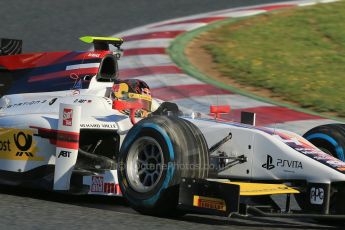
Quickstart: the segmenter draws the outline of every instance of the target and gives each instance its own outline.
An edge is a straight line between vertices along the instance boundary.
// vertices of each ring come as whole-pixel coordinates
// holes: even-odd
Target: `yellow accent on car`
[[[114,92],[114,96],[119,99],[123,99],[121,98],[126,97],[128,96],[129,87],[128,84],[124,83],[119,83],[121,84],[117,84],[113,86]]]
[[[33,131],[31,130],[11,128],[0,128],[0,159],[12,160],[43,161],[45,157],[37,156],[36,154],[38,151],[37,144],[33,137]]]
[[[95,41],[102,41],[117,42],[121,42],[122,44],[123,40],[122,38],[110,37],[104,37],[88,36],[83,36],[85,37],[80,37],[79,39],[84,42],[87,43],[93,43]]]
[[[241,182],[223,182],[225,183],[239,185],[240,187],[240,196],[250,196],[265,195],[286,194],[291,194],[300,193],[299,191],[284,184],[269,184],[261,183]]]
[[[207,197],[194,195],[193,200],[193,206],[198,207],[204,208],[213,209],[220,211],[226,211],[226,205],[224,200],[216,198]]]
[[[145,95],[133,93],[128,93],[128,97],[130,98],[137,99],[141,99],[149,101],[152,101],[152,97],[149,95]]]

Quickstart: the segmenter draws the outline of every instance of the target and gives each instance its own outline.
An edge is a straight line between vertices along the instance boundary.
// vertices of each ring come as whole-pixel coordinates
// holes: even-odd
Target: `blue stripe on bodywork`
[[[57,64],[49,65],[41,67],[30,68],[26,69],[22,69],[19,71],[25,71],[27,74],[24,76],[29,77],[39,75],[49,74],[55,72],[61,71],[65,71],[66,70],[66,66],[79,64],[83,64],[99,62],[100,64],[101,60],[100,58],[96,58],[94,59],[85,59],[87,60],[82,59],[64,62]]]
[[[12,76],[13,80],[10,87],[5,94],[27,93],[42,92],[48,92],[55,91],[68,90],[72,89],[75,82],[67,76],[65,77],[53,78],[39,81],[35,82],[29,82],[30,78],[36,76],[48,74],[52,74],[55,72],[65,71],[67,66],[71,65],[93,63],[100,63],[102,59],[100,58],[86,59],[82,59],[70,61],[65,60],[83,52],[72,52],[67,55],[54,62],[58,64],[55,64],[32,68],[23,69],[19,69],[12,72]],[[89,81],[81,81],[81,88],[85,89],[89,87]],[[83,77],[83,75],[79,77]]]

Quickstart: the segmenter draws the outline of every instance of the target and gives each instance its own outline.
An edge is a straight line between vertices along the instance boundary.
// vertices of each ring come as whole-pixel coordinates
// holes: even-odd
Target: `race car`
[[[228,111],[226,106],[211,106],[211,111],[216,117],[203,116],[198,113],[184,114],[178,105],[154,98],[145,82],[136,79],[122,80],[118,70],[118,62],[122,53],[121,46],[124,41],[120,38],[112,38],[87,36],[80,39],[85,42],[94,44],[94,50],[83,52],[52,52],[21,54],[22,40],[2,39],[0,51],[0,79],[1,83],[0,118],[0,184],[33,188],[78,195],[82,194],[116,196],[123,196],[133,208],[142,213],[153,215],[172,215],[178,213],[195,212],[227,216],[246,215],[345,219],[345,200],[341,198],[345,193],[345,174],[344,152],[345,124],[333,124],[316,127],[306,133],[303,137],[289,131],[254,126],[253,114],[243,112],[243,123],[223,121],[218,114]],[[290,194],[294,194],[301,210],[292,210]],[[280,194],[286,194],[285,205],[278,204],[273,198]]]

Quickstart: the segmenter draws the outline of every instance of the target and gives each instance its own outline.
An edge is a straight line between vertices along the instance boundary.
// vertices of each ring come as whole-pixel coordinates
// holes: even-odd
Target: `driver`
[[[140,107],[136,111],[135,116],[137,117],[144,118],[148,116],[151,112],[151,107],[152,101],[151,92],[147,84],[143,81],[136,79],[129,79],[127,80],[119,80],[115,81],[113,86],[111,92],[110,98],[114,101],[119,101],[124,102],[122,108],[115,108],[120,112],[129,115],[130,113],[130,108],[125,108],[127,104],[129,107],[130,103],[134,103]]]

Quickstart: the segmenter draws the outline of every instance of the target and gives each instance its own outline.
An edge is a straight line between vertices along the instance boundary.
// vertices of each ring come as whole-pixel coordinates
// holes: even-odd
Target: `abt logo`
[[[58,156],[58,158],[62,157],[69,158],[71,153],[70,151],[61,150]]]
[[[267,155],[266,163],[263,164],[262,167],[267,169],[268,170],[274,169],[275,167],[273,163],[273,158],[269,155]]]
[[[72,119],[73,111],[72,109],[64,108],[63,115],[63,125],[66,126],[72,126]]]
[[[324,194],[325,196],[324,189],[322,188],[318,188],[312,187],[310,191],[310,202],[311,204],[322,205],[324,201]]]

